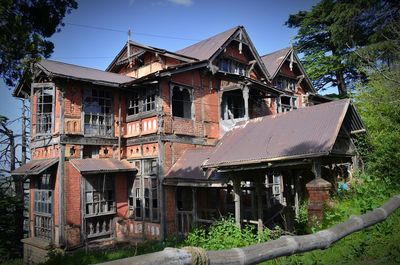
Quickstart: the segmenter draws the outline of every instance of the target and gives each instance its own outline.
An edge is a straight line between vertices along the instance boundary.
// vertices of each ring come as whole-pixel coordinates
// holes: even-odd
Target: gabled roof
[[[189,56],[187,56],[173,52],[163,49],[145,45],[131,40],[127,42],[117,55],[106,69],[105,71],[111,71],[113,68],[118,62],[118,61],[123,54],[126,53],[128,45],[135,47],[137,47],[145,51],[161,54],[168,57],[174,58],[180,60],[184,62],[192,62],[197,61],[197,59]],[[128,58],[124,59],[122,60],[127,60]]]
[[[213,36],[192,45],[175,52],[181,54],[187,56],[193,57],[199,60],[209,60],[223,45],[241,26],[237,26],[232,28]]]
[[[365,131],[364,127],[350,100],[339,100],[331,102],[274,115],[267,116],[245,122],[235,127],[224,135],[221,139],[215,150],[203,164],[203,168],[224,167],[254,164],[277,161],[300,159],[311,157],[319,157],[331,155],[349,155],[347,154],[337,154],[334,146],[341,128],[345,128],[350,134]]]
[[[289,53],[292,49],[289,47],[261,56],[261,58],[271,78],[273,79],[277,73],[280,67],[283,63],[289,54]]]
[[[177,53],[196,58],[200,60],[208,60],[212,62],[229,44],[234,39],[238,40],[242,40],[248,45],[249,49],[256,61],[259,68],[265,77],[269,80],[269,75],[265,68],[261,59],[258,53],[246,31],[243,26],[237,26],[235,27],[204,40],[183,49],[177,51]]]
[[[118,86],[119,85],[134,80],[134,78],[127,76],[86,67],[71,64],[50,60],[43,60],[35,64],[37,67],[48,75],[59,77],[72,79],[94,83],[99,84]]]
[[[294,49],[290,47],[287,47],[269,54],[267,54],[261,57],[262,60],[272,80],[273,79],[274,79],[279,72],[280,69],[288,57],[293,53],[293,58],[296,62],[297,60],[297,65],[304,76],[304,79],[308,84],[311,89],[311,93],[316,93],[315,89],[304,68]]]

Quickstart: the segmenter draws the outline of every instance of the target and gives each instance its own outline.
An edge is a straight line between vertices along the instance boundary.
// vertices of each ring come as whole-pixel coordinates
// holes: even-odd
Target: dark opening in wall
[[[237,90],[228,91],[224,92],[222,96],[221,109],[221,118],[224,120],[232,119],[243,118],[245,114],[244,101],[242,91],[241,89],[235,89]]]
[[[189,89],[177,86],[174,86],[172,92],[172,113],[174,117],[178,117],[190,119],[192,116],[192,104],[191,95]]]

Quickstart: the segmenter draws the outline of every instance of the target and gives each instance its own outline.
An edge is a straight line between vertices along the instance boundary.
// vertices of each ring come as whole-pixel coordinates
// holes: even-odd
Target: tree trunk
[[[334,74],[336,74],[336,78],[337,82],[338,92],[340,97],[345,97],[347,94],[347,87],[344,79],[343,72],[344,71],[339,70]]]

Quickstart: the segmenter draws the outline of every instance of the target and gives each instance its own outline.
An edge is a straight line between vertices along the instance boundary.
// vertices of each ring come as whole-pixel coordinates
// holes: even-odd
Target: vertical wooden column
[[[263,190],[263,176],[256,178],[256,184],[257,202],[257,207],[258,225],[258,231],[260,234],[263,230],[263,207],[262,202]]]
[[[236,179],[233,179],[234,200],[235,206],[235,222],[238,227],[241,227],[241,222],[242,218],[241,213],[241,188],[240,186],[241,182],[240,180],[235,178]]]
[[[249,108],[248,104],[249,94],[249,88],[245,85],[242,90],[244,103],[245,111],[245,118],[248,119],[249,119]]]
[[[192,202],[193,206],[192,204],[193,220],[193,224],[195,224],[196,226],[197,220],[197,211],[196,194],[197,190],[196,188],[192,188]]]

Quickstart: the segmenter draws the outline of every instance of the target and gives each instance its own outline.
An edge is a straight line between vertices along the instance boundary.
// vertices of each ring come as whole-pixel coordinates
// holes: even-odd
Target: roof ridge
[[[291,47],[287,47],[277,50],[274,51],[261,56],[260,56],[261,58],[269,56],[282,51],[285,50],[289,49],[289,50],[293,48]]]

